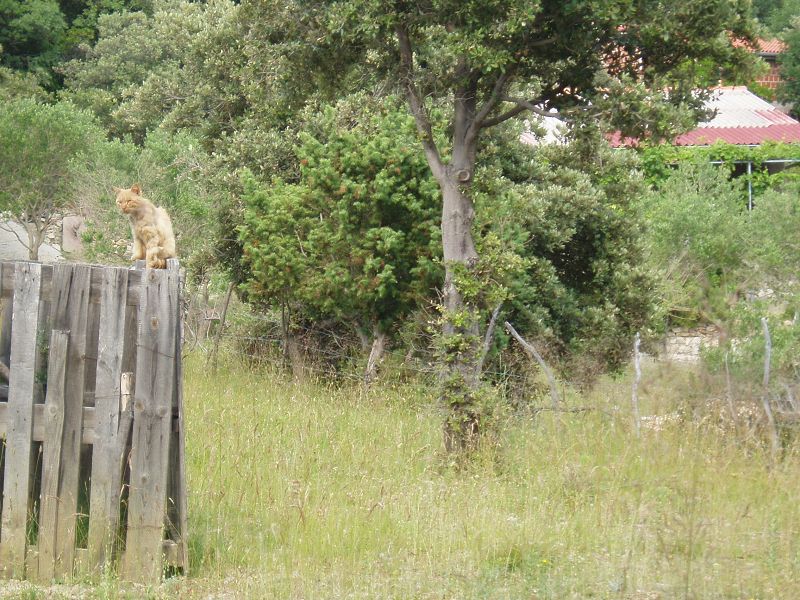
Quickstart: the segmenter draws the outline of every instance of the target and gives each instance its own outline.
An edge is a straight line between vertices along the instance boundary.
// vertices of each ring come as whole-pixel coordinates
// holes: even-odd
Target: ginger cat
[[[133,240],[132,260],[146,260],[146,268],[166,268],[166,259],[176,257],[175,239],[170,218],[163,208],[154,206],[152,202],[141,196],[141,188],[139,184],[135,184],[129,189],[112,188],[116,194],[116,202],[121,211],[129,216]]]

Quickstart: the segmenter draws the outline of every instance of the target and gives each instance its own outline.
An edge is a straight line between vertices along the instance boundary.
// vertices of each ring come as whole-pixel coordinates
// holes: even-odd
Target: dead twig
[[[640,334],[638,331],[635,336],[634,347],[634,360],[635,376],[632,385],[632,407],[635,431],[637,438],[641,436],[641,421],[639,409],[638,388],[641,378],[640,353]]]
[[[761,321],[763,326],[765,341],[765,349],[764,372],[763,382],[762,401],[770,432],[771,447],[773,459],[776,457],[779,449],[779,440],[777,428],[769,400],[769,391],[770,371],[771,353],[772,347],[770,334],[767,319],[762,317]]]
[[[536,349],[532,345],[522,338],[509,322],[505,321],[505,329],[516,339],[527,353],[536,360],[545,373],[547,377],[549,385],[553,410],[559,411],[560,403],[555,377],[552,372]]]

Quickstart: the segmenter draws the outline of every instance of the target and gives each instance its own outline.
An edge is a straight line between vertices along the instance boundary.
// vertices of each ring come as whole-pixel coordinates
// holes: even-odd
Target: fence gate
[[[0,328],[0,549],[0,578],[23,578],[46,582],[115,567],[123,579],[147,583],[158,582],[167,567],[187,572],[187,520],[182,403],[180,277],[178,261],[172,259],[165,270],[130,269],[67,263],[48,265],[32,262],[0,262],[0,297],[3,319]]]

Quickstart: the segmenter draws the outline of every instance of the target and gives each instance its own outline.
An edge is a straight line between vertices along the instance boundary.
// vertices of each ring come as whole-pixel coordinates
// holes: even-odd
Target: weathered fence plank
[[[48,384],[44,409],[44,433],[40,512],[38,542],[38,566],[37,579],[46,583],[51,582],[55,575],[56,545],[56,528],[59,498],[59,475],[61,470],[62,448],[61,442],[63,435],[65,407],[65,385],[69,332],[61,331],[53,331],[50,338],[47,380]]]
[[[166,563],[187,571],[187,505],[184,458],[181,346],[180,266],[172,260],[166,270],[136,270],[62,263],[54,267],[25,262],[0,262],[0,302],[4,313],[0,330],[0,356],[10,368],[9,402],[0,401],[0,435],[5,441],[0,487],[0,577],[25,577],[45,582],[69,577],[77,571],[97,572],[99,568],[118,566],[123,579],[151,583],[159,581]],[[120,490],[128,489],[126,520],[120,523]],[[78,524],[88,523],[87,548],[79,548]],[[41,442],[41,479],[37,477],[34,442]],[[91,474],[80,466],[91,457]],[[31,502],[40,502],[38,516]],[[3,400],[8,389],[0,385]],[[8,348],[11,357],[1,355]]]
[[[70,335],[66,366],[67,372],[63,433],[61,438],[62,456],[59,475],[55,572],[55,577],[72,576],[74,562],[77,520],[84,393],[91,268],[85,265],[74,265],[60,264],[55,266],[53,276],[53,293],[51,301],[52,325],[54,329],[68,330]]]
[[[30,482],[35,374],[34,369],[37,339],[37,329],[41,283],[41,265],[36,263],[17,263],[14,276],[14,299],[11,331],[9,396],[8,400],[9,424],[6,440],[5,467],[3,482],[3,498],[2,517],[0,521],[0,567],[3,576],[22,578],[25,570],[27,521],[29,506]]]
[[[91,499],[88,540],[89,564],[94,568],[101,568],[110,557],[119,524],[119,505],[122,474],[117,456],[123,351],[125,338],[126,297],[128,277],[127,269],[103,270],[100,307],[95,395],[95,424],[96,440],[93,446],[91,485]]]
[[[185,460],[185,435],[183,427],[183,405],[182,382],[183,373],[182,362],[183,334],[181,314],[182,308],[179,301],[177,308],[176,347],[174,388],[173,395],[173,417],[175,425],[172,429],[172,441],[170,447],[170,488],[168,519],[173,539],[178,542],[176,546],[176,563],[183,571],[184,575],[188,575],[188,493],[186,487]],[[167,268],[178,272],[179,299],[183,297],[183,281],[180,274],[179,262],[175,259],[168,259]]]
[[[173,384],[175,375],[176,341],[175,331],[178,313],[178,273],[170,270],[148,270],[141,292],[140,316],[135,381],[130,487],[128,509],[128,527],[124,573],[126,579],[148,583],[160,581],[163,565],[162,545],[166,511],[169,455],[171,437]]]
[[[130,285],[126,295],[126,303],[131,306],[139,306],[140,283],[144,278],[145,270],[130,270],[129,275],[129,281]],[[15,275],[14,265],[23,263],[6,262],[5,264],[11,267],[7,269],[3,269],[0,273],[0,298],[10,298],[13,294]],[[44,298],[50,297],[52,290],[52,283],[48,271],[49,265],[39,265],[43,267],[41,285],[41,296]],[[101,298],[101,286],[99,282],[92,282],[90,290],[90,303],[99,303]],[[83,267],[91,267],[91,265],[76,265]],[[112,267],[104,267],[97,265],[98,268],[114,268]]]

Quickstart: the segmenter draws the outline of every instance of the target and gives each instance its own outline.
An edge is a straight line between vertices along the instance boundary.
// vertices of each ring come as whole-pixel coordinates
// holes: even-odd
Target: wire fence
[[[284,331],[280,314],[255,312],[240,303],[229,314],[225,324],[221,323],[222,307],[218,305],[203,309],[190,298],[186,307],[184,350],[213,356],[215,343],[219,343],[225,355],[247,364],[325,380],[346,383],[363,383],[369,352],[369,341],[358,335],[355,328],[324,321],[310,323],[294,322],[289,337]],[[563,408],[574,413],[580,393],[566,393],[577,389],[561,376],[555,384],[540,365],[533,364],[521,346],[512,344],[499,352],[493,352],[481,375],[512,402],[535,410],[548,404],[548,394],[554,394],[553,386],[558,384],[561,397],[572,398],[573,404]],[[381,364],[382,378],[413,380],[426,384],[436,384],[441,374],[434,349],[436,327],[432,313],[409,323],[389,343]],[[768,404],[783,421],[800,421],[800,382],[776,378],[765,390],[740,379],[733,386],[730,371],[717,375],[715,383],[705,396],[706,403],[733,406],[730,417],[735,420],[745,415],[752,422],[754,405],[758,411],[768,397]],[[545,360],[556,366],[556,361],[544,351]],[[651,362],[669,362],[649,355]],[[634,355],[634,341],[631,339],[631,360]]]

